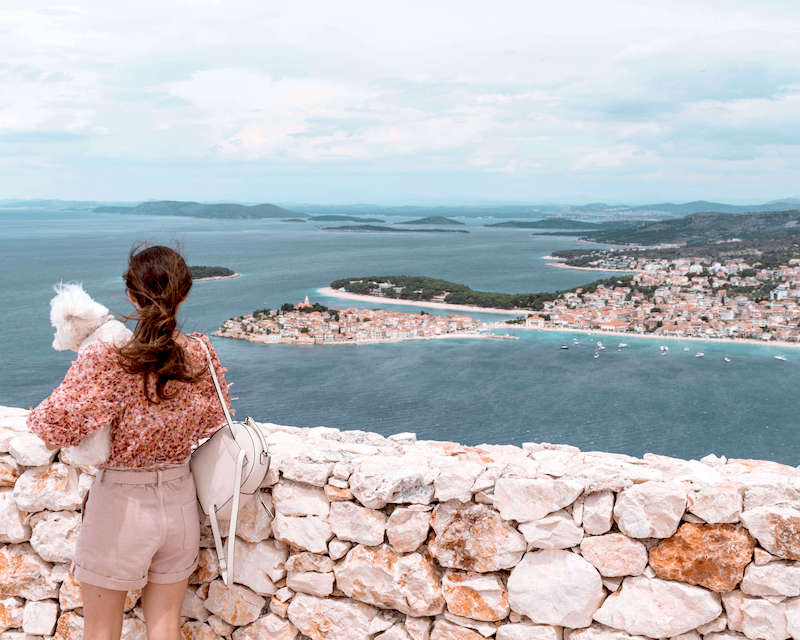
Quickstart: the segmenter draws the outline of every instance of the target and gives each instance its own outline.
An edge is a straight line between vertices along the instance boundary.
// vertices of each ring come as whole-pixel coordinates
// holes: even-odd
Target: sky
[[[495,203],[678,202],[702,199],[748,204],[800,195],[800,4],[794,0],[686,0],[437,1],[176,0],[104,1],[3,0],[0,13],[0,198],[48,198],[132,201],[151,199],[294,203],[455,204]]]

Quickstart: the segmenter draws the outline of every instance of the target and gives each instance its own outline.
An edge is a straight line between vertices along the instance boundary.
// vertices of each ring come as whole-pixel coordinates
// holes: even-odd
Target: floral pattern
[[[71,365],[60,385],[28,415],[27,423],[31,431],[50,444],[60,446],[75,446],[92,432],[107,425],[111,425],[112,447],[106,468],[157,468],[186,462],[196,441],[213,434],[224,422],[224,415],[210,373],[194,384],[171,380],[166,383],[166,393],[177,392],[173,398],[152,405],[144,396],[141,374],[129,374],[122,369],[109,344],[99,341],[80,352]],[[188,336],[198,336],[208,346],[226,404],[230,408],[231,399],[225,374],[228,369],[222,366],[208,336],[194,331]],[[205,366],[207,359],[201,345],[195,340],[189,340],[186,349],[191,366],[198,370]],[[150,397],[155,398],[155,379],[150,379]]]

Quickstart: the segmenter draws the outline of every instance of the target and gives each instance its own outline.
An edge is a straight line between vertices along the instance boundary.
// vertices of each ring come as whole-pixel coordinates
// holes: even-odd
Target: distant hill
[[[403,225],[419,224],[426,225],[463,225],[465,223],[442,216],[429,216],[426,217],[408,221],[397,222],[394,224]]]
[[[545,218],[545,219],[533,221],[519,221],[515,220],[484,225],[486,227],[513,228],[538,229],[599,229],[603,227],[600,224],[564,218]]]
[[[647,222],[636,226],[619,229],[592,231],[581,236],[593,241],[615,244],[634,244],[649,245],[669,243],[682,243],[690,245],[708,244],[738,239],[775,238],[794,235],[800,233],[800,209],[787,211],[754,213],[737,215],[720,213],[699,213],[676,219]]]
[[[311,216],[309,219],[313,221],[353,221],[365,223],[377,222],[380,223],[386,222],[382,219],[378,218],[367,218],[358,216],[342,215],[331,214],[329,215],[323,215]]]
[[[132,207],[116,206],[104,206],[96,207],[94,211],[102,213],[124,213],[138,215],[164,215],[192,217],[233,219],[238,218],[284,218],[296,215],[295,212],[270,204],[249,205],[243,205],[228,203],[213,204],[179,201],[150,201]]]
[[[407,233],[417,232],[438,233],[470,233],[466,230],[456,229],[430,229],[426,228],[402,229],[377,225],[372,225],[367,224],[363,225],[348,225],[333,227],[320,227],[320,230],[325,231],[360,232]]]

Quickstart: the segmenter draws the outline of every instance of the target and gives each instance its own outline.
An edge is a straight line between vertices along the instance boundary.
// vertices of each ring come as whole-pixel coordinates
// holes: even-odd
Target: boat
[[[684,346],[683,351],[687,352],[689,351],[689,347],[685,347]]]
[[[724,357],[724,361],[727,363],[731,362],[731,360],[728,356]]]
[[[568,345],[564,344],[563,343],[560,347],[560,349],[565,350],[567,350],[569,348]]]
[[[667,352],[669,349],[669,347],[661,344],[660,349],[663,352]]]
[[[704,352],[697,352],[695,355],[695,357],[700,358],[700,357],[704,357]]]
[[[596,346],[598,350],[605,350],[605,348],[602,342],[601,341],[597,341]]]
[[[577,338],[573,338],[573,344],[579,344],[579,340]]]
[[[780,355],[775,355],[774,358],[781,361],[785,361],[788,359],[784,356]]]
[[[626,343],[619,343],[618,346],[619,349],[622,349],[628,347],[628,344]]]
[[[595,359],[599,358],[600,353],[596,351],[593,356]]]

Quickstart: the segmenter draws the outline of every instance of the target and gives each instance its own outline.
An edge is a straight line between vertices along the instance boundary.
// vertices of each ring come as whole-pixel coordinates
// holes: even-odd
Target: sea
[[[453,339],[352,346],[261,345],[221,338],[212,338],[228,375],[237,415],[276,424],[370,430],[386,435],[414,431],[419,439],[451,440],[466,444],[542,442],[571,444],[581,448],[641,455],[647,452],[694,459],[712,453],[729,457],[769,459],[792,465],[799,464],[800,350],[762,345],[707,343],[507,329],[519,340]],[[80,209],[61,211],[37,208],[0,209],[0,405],[34,407],[58,385],[76,354],[53,351],[48,305],[56,282],[81,282],[88,292],[116,313],[130,313],[122,279],[129,251],[138,241],[180,248],[191,265],[224,265],[241,274],[238,278],[195,282],[179,317],[182,330],[212,332],[229,317],[304,299],[341,307],[377,305],[321,296],[318,289],[341,277],[396,274],[423,275],[464,283],[477,290],[530,292],[569,288],[610,275],[552,267],[542,258],[557,250],[585,246],[572,237],[533,237],[528,229],[485,228],[494,218],[461,218],[468,234],[324,232],[316,228],[346,223],[282,222],[278,220],[231,220],[101,213]],[[393,308],[416,313],[421,309],[412,304]],[[488,320],[506,320],[509,316],[477,315]],[[598,338],[607,348],[594,358]],[[662,357],[661,344],[670,348]]]

